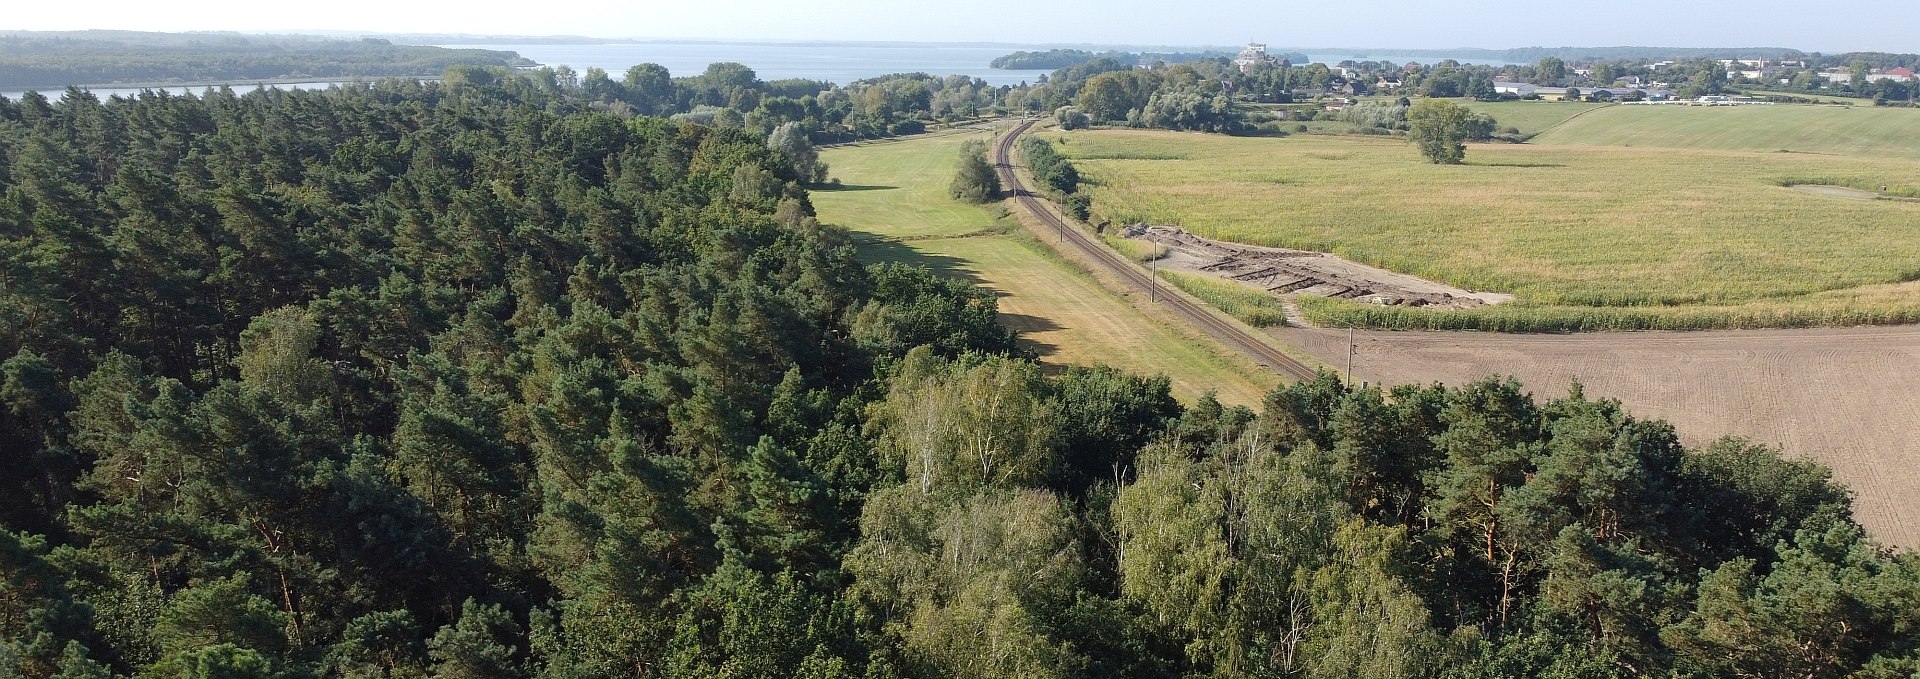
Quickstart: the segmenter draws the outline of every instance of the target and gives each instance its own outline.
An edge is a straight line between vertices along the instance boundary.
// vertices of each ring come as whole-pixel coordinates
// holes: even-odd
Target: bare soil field
[[[1515,375],[1540,399],[1563,395],[1573,379],[1579,379],[1590,397],[1619,398],[1635,416],[1670,420],[1690,446],[1706,444],[1724,435],[1742,436],[1833,467],[1836,478],[1856,492],[1856,516],[1883,544],[1920,548],[1920,391],[1920,326],[1885,327],[1705,332],[1649,332],[1555,335],[1366,331],[1355,333],[1354,379],[1383,384],[1442,382],[1455,385],[1490,375]],[[1286,327],[1268,331],[1330,365],[1346,366],[1349,333],[1342,329]]]
[[[1172,225],[1135,225],[1124,230],[1125,237],[1148,241],[1166,249],[1159,263],[1169,269],[1214,276],[1282,297],[1305,295],[1361,300],[1388,306],[1400,305],[1437,309],[1464,309],[1513,300],[1513,295],[1472,291],[1347,260],[1331,254],[1301,250],[1254,246],[1202,238]]]

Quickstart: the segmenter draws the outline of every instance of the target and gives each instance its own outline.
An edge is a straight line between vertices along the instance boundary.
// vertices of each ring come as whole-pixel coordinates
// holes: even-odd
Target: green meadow
[[[1176,396],[1189,403],[1210,390],[1229,404],[1255,405],[1280,380],[1136,308],[1030,235],[1000,204],[972,205],[956,201],[945,193],[961,143],[968,138],[987,138],[984,132],[924,136],[828,149],[821,155],[845,186],[839,190],[815,190],[811,197],[821,220],[851,229],[865,259],[909,262],[998,291],[1002,322],[1020,332],[1023,342],[1051,366],[1104,363],[1144,374],[1168,375]]]
[[[1312,136],[1261,138],[1130,130],[1050,132],[1093,184],[1096,221],[1176,224],[1205,236],[1256,244],[1328,251],[1362,262],[1474,289],[1514,293],[1515,303],[1466,312],[1434,312],[1311,299],[1302,305],[1309,318],[1396,327],[1544,330],[1757,327],[1920,322],[1920,203],[1817,195],[1781,186],[1809,178],[1849,186],[1920,187],[1920,139],[1895,133],[1905,121],[1920,130],[1920,111],[1799,107],[1705,108],[1610,106],[1579,114],[1578,104],[1515,102],[1496,106],[1541,106],[1569,116],[1533,143],[1470,145],[1466,166],[1430,165],[1406,142],[1389,138]],[[1526,125],[1555,125],[1546,114],[1527,109]]]
[[[1612,104],[1548,101],[1524,101],[1480,102],[1464,99],[1455,101],[1492,116],[1497,120],[1499,129],[1515,128],[1522,134],[1537,134],[1577,116],[1582,116],[1593,110],[1613,106]]]
[[[1920,109],[1789,105],[1717,107],[1620,105],[1608,107],[1571,119],[1532,139],[1531,144],[1563,146],[1608,146],[1802,153],[1834,155],[1850,159],[1869,157],[1920,159]]]

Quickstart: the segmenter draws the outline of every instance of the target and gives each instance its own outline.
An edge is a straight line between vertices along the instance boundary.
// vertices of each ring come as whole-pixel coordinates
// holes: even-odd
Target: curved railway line
[[[1156,289],[1153,280],[1130,262],[1065,222],[1042,204],[1040,199],[1026,189],[1018,177],[1011,162],[1011,146],[1036,122],[1027,120],[995,143],[995,164],[1002,183],[1021,206],[1041,222],[1057,231],[1065,241],[1103,268],[1144,292]],[[1316,371],[1276,349],[1256,336],[1225,320],[1176,292],[1157,295],[1158,302],[1182,319],[1257,362],[1293,379],[1307,380],[1315,378]]]

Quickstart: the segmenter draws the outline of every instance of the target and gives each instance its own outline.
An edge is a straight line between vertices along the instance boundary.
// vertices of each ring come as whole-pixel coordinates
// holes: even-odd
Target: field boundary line
[[[1541,129],[1528,137],[1528,142],[1556,128],[1566,124],[1578,118],[1596,111],[1621,106],[1618,102],[1596,107],[1579,112],[1565,119]]]

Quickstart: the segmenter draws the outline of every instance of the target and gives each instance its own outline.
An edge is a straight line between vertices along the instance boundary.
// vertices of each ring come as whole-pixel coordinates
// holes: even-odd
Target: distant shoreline
[[[273,85],[300,84],[320,84],[369,83],[392,79],[405,80],[438,81],[443,75],[389,76],[296,77],[253,79],[238,81],[204,82],[149,82],[30,86],[10,85],[0,85],[0,91],[15,92],[63,93],[69,87],[83,90],[106,89],[158,89],[189,88],[196,89],[226,87],[237,89]]]

